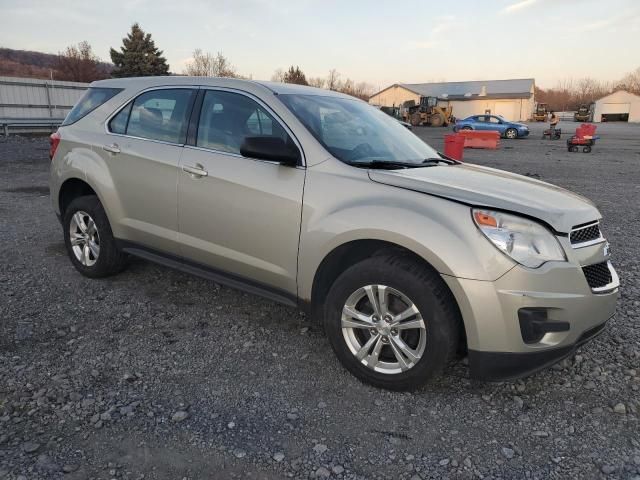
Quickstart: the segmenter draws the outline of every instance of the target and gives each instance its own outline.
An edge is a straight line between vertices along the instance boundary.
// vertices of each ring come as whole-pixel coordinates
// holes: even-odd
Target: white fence
[[[12,131],[27,132],[41,130],[35,126],[48,118],[51,123],[63,119],[89,86],[85,83],[13,77],[0,77],[0,125],[20,125],[18,129],[12,128]],[[27,125],[31,119],[35,123],[32,129]]]

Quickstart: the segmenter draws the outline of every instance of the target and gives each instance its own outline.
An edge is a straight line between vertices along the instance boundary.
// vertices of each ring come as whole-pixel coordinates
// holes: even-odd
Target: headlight
[[[518,216],[487,210],[473,209],[472,214],[474,221],[483,234],[500,250],[517,262],[527,267],[536,268],[548,261],[566,261],[566,257],[561,246],[553,234],[546,228],[537,222]]]

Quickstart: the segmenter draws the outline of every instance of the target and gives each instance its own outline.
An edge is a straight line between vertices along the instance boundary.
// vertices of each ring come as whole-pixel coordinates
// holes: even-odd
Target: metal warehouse
[[[596,101],[594,111],[594,122],[609,121],[617,121],[640,122],[640,96],[631,93],[623,90],[619,90]]]
[[[497,80],[409,84],[399,83],[390,86],[373,95],[368,102],[373,105],[388,107],[401,107],[406,101],[413,101],[419,105],[421,97],[435,97],[441,105],[450,104],[453,108],[453,115],[458,118],[464,118],[471,115],[487,113],[501,115],[510,120],[523,121],[530,119],[535,106],[534,93],[535,79],[525,79]]]

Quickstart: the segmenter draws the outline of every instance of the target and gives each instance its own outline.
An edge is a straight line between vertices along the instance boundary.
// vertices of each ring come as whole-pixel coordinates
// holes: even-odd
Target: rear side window
[[[109,130],[114,133],[125,134],[133,102],[130,102],[127,106],[120,111],[109,123]]]
[[[124,134],[137,137],[174,143],[184,143],[193,99],[195,92],[190,89],[163,89],[143,93],[134,100],[130,110],[124,131]],[[119,118],[120,114],[124,115],[123,111],[129,109],[127,107],[111,121],[110,127],[114,133],[122,133],[122,128],[125,123],[123,118]]]
[[[62,126],[73,124],[112,98],[124,89],[112,88],[101,88],[93,87],[88,89],[85,93],[68,114],[62,124]]]

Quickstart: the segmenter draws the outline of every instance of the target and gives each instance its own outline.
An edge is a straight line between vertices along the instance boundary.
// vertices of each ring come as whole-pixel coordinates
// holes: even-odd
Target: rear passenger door
[[[123,107],[107,124],[107,142],[100,152],[109,168],[117,200],[112,208],[118,210],[110,216],[116,219],[114,232],[117,237],[152,249],[179,255],[177,244],[177,197],[176,186],[180,159],[185,141],[189,118],[197,90],[192,88],[171,87],[150,90],[142,93]]]
[[[477,130],[486,130],[488,125],[487,123],[486,116],[482,115],[480,116],[476,116],[474,120],[474,129]]]
[[[178,201],[179,237],[185,261],[207,266],[228,277],[241,277],[267,292],[293,300],[296,293],[297,258],[305,171],[304,167],[283,166],[276,162],[244,157],[240,153],[240,147],[247,136],[278,137],[299,147],[286,127],[268,107],[257,98],[243,92],[220,89],[201,90],[201,104],[194,109],[194,118],[198,115],[197,132],[189,135],[189,144],[185,146],[178,181]]]

